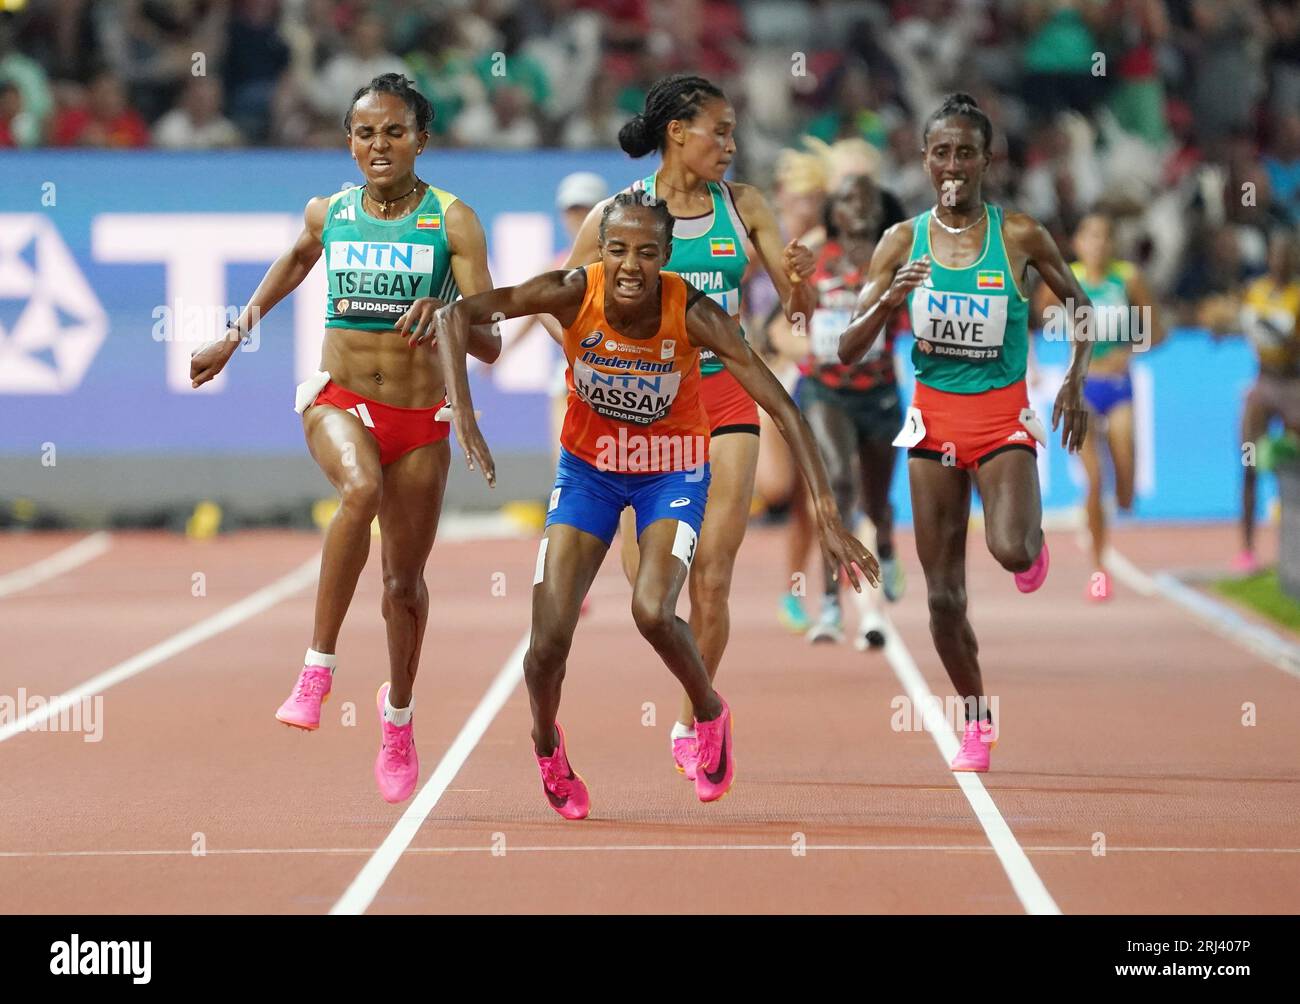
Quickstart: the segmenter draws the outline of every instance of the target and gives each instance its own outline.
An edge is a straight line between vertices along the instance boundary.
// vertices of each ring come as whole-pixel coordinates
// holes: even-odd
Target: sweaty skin
[[[379,517],[384,589],[382,610],[387,623],[390,666],[389,704],[397,708],[409,706],[429,604],[423,573],[437,529],[450,459],[448,440],[422,446],[382,468],[375,440],[357,416],[328,405],[315,405],[301,416],[308,449],[339,496],[339,508],[325,535],[311,647],[327,655],[335,652],[338,634],[369,553],[372,521]],[[429,345],[437,299],[417,299],[390,332],[326,328],[321,366],[340,387],[372,400],[399,407],[433,408],[444,397],[444,371],[436,353]],[[414,177],[415,159],[427,143],[429,133],[417,130],[414,114],[397,95],[371,91],[355,102],[348,147],[366,181],[364,211],[379,218],[397,219],[410,214],[428,189]],[[321,197],[307,203],[303,228],[292,246],[271,265],[240,317],[234,334],[241,335],[299,286],[323,253],[322,236],[329,199]],[[468,295],[492,289],[482,228],[472,210],[459,200],[444,212],[451,252],[450,267],[462,292]],[[236,337],[217,340],[194,353],[191,364],[192,385],[198,388],[221,372],[240,344]],[[468,335],[470,351],[485,362],[493,362],[500,353],[500,337],[488,326]]]
[[[909,476],[918,554],[925,573],[932,639],[956,692],[965,699],[982,699],[985,695],[975,635],[968,619],[965,573],[966,538],[973,481],[984,504],[986,543],[991,554],[1009,573],[1028,571],[1044,547],[1036,456],[1027,450],[1007,450],[980,464],[974,473],[921,457],[909,458]],[[982,253],[990,220],[985,211],[980,184],[991,157],[978,126],[963,115],[952,115],[932,122],[921,157],[936,195],[936,213],[941,223],[963,232],[954,234],[937,225],[930,230],[932,253],[953,268],[972,266]],[[914,222],[909,220],[890,227],[875,250],[853,319],[839,343],[839,359],[847,365],[860,358],[880,334],[892,313],[906,303],[908,293],[924,283],[932,271],[927,257],[910,262]],[[1073,300],[1077,314],[1070,319],[1072,336],[1078,325],[1078,310],[1091,305],[1049,234],[1037,221],[1021,213],[1004,214],[1003,237],[1014,280],[1023,291],[1031,264],[1061,301]],[[1087,411],[1081,394],[1093,346],[1090,341],[1073,337],[1070,365],[1053,410],[1053,428],[1061,427],[1061,443],[1070,453],[1079,450],[1087,434]]]
[[[608,549],[602,540],[571,526],[556,524],[547,530],[542,580],[534,587],[532,633],[524,665],[534,720],[532,736],[538,755],[549,756],[557,746],[555,724],[565,666],[582,601]],[[827,563],[843,568],[859,590],[858,569],[875,585],[879,571],[874,557],[841,526],[824,469],[807,427],[784,389],[741,337],[737,324],[712,302],[703,297],[687,311],[687,335],[692,345],[713,350],[726,368],[775,417],[816,497],[819,528]],[[586,292],[587,272],[577,269],[547,273],[522,283],[461,301],[439,312],[439,349],[446,371],[452,373],[452,401],[458,438],[465,446],[469,466],[478,466],[491,481],[494,471],[492,458],[475,422],[464,359],[468,326],[494,317],[501,319],[547,312],[567,328],[574,323]],[[687,578],[687,565],[672,553],[677,521],[663,518],[649,525],[640,536],[641,560],[633,588],[633,615],[639,629],[683,687],[695,721],[712,721],[722,710],[691,628],[675,614],[678,595]],[[626,340],[651,338],[660,329],[660,270],[669,250],[655,218],[648,210],[622,209],[610,217],[600,255],[605,266],[605,319]]]

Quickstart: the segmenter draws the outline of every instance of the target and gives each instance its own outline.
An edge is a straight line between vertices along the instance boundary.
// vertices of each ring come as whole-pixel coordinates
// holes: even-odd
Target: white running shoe
[[[806,637],[811,644],[829,643],[839,644],[844,641],[841,610],[838,600],[823,598],[821,613],[817,620],[808,631]]]

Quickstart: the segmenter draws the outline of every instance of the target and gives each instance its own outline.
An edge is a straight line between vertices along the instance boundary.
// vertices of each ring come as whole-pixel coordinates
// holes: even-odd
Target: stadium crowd
[[[997,145],[987,193],[1046,222],[1063,245],[1083,211],[1100,205],[1115,216],[1118,252],[1142,264],[1161,297],[1183,307],[1177,319],[1214,324],[1223,297],[1266,268],[1270,231],[1300,223],[1300,0],[819,0],[372,0],[33,0],[0,17],[0,146],[215,148],[251,145],[326,146],[340,142],[341,115],[356,88],[383,71],[408,73],[435,106],[434,145],[502,149],[610,147],[655,78],[682,70],[701,73],[723,86],[739,111],[739,177],[765,185],[777,174],[782,148],[854,138],[865,140],[865,168],[912,214],[931,200],[918,157],[920,121],[948,90],[971,92],[993,120]]]

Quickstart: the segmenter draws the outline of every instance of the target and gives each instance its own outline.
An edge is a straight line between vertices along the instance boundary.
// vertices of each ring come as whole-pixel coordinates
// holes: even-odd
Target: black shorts
[[[849,416],[860,441],[882,440],[892,442],[902,425],[902,409],[897,385],[889,384],[865,390],[844,390],[832,388],[812,377],[803,377],[796,389],[796,401],[801,410],[805,410],[814,402],[820,402],[840,410]]]

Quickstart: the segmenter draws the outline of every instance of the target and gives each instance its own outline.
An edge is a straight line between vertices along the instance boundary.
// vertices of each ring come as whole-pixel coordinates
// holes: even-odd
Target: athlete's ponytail
[[[923,132],[923,147],[928,143],[928,135],[934,123],[940,120],[951,117],[962,117],[975,124],[980,131],[983,138],[985,151],[990,151],[992,143],[992,125],[987,115],[979,106],[975,98],[963,92],[955,92],[946,96],[939,108],[927,118]]]
[[[344,118],[344,131],[350,133],[353,110],[357,102],[368,93],[381,93],[393,95],[401,99],[414,116],[417,132],[425,132],[434,119],[434,112],[430,103],[415,87],[412,81],[404,75],[390,72],[373,78],[369,83],[356,91]]]
[[[726,97],[721,90],[703,77],[682,74],[661,78],[651,88],[647,95],[643,112],[635,116],[621,128],[618,137],[621,148],[631,157],[638,158],[665,147],[666,128],[674,120],[693,120],[708,100]]]

